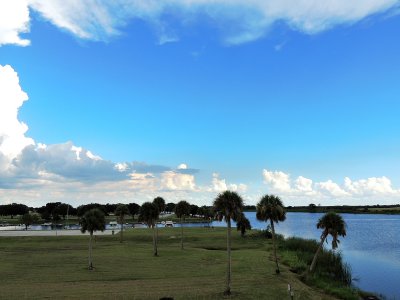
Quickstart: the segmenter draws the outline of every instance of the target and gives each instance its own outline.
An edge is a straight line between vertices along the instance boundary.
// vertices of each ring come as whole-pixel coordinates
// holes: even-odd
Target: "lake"
[[[341,238],[339,248],[343,255],[345,261],[351,265],[353,277],[356,278],[354,284],[362,289],[375,292],[383,295],[390,299],[400,299],[400,215],[345,214],[341,214],[347,224],[347,237]],[[316,228],[316,224],[318,220],[323,214],[319,213],[287,213],[287,219],[276,227],[276,232],[282,234],[286,237],[291,236],[313,239],[320,239],[321,231]],[[258,229],[265,229],[267,224],[256,219],[256,212],[245,212],[246,216],[250,221],[253,228]],[[214,226],[223,225],[218,222],[213,222]]]

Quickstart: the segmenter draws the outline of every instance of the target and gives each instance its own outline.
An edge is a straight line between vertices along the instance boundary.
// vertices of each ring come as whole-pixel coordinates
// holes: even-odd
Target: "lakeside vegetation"
[[[120,243],[119,236],[97,236],[93,245],[94,271],[87,271],[88,238],[84,236],[68,237],[28,237],[0,238],[0,273],[2,277],[0,284],[0,298],[19,298],[24,299],[55,298],[144,299],[158,299],[162,297],[172,297],[176,299],[219,299],[223,297],[226,273],[226,228],[185,228],[185,249],[181,250],[180,228],[163,228],[158,235],[159,257],[153,257],[152,229],[130,229],[125,232],[124,242]],[[343,299],[357,299],[355,290],[339,284],[333,285],[331,273],[327,273],[325,280],[320,278],[319,266],[325,265],[323,255],[320,256],[317,272],[312,278],[302,281],[302,257],[307,257],[303,264],[307,264],[313,253],[303,256],[299,241],[295,247],[291,241],[285,242],[279,237],[279,256],[282,263],[280,275],[276,275],[271,239],[266,239],[262,231],[250,231],[244,239],[236,229],[232,234],[232,298],[241,299],[289,299],[287,285],[291,283],[296,299],[336,299],[321,290],[329,285],[334,293],[349,294]],[[311,288],[306,284],[314,284],[317,288]]]

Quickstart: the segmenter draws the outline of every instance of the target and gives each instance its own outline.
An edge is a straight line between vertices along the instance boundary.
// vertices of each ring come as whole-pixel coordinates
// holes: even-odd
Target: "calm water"
[[[370,215],[342,214],[343,217],[347,224],[347,237],[339,239],[341,242],[339,246],[345,260],[352,268],[353,277],[357,279],[354,284],[362,289],[376,292],[384,295],[389,299],[400,299],[400,215]],[[318,213],[288,213],[285,222],[279,223],[276,229],[277,233],[283,234],[285,236],[295,236],[319,240],[321,233],[316,227],[317,220],[323,215]],[[260,229],[265,229],[267,224],[257,220],[255,216],[255,212],[246,212],[246,216],[250,221],[253,228]],[[215,222],[213,226],[219,226]]]

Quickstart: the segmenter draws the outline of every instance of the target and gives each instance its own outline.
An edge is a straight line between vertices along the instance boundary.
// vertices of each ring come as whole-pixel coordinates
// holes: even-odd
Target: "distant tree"
[[[245,235],[246,230],[251,230],[252,228],[250,222],[243,213],[242,213],[238,220],[236,224],[237,226],[237,230],[241,232],[241,236],[244,237]]]
[[[329,234],[332,236],[332,249],[336,249],[340,242],[338,238],[339,236],[346,237],[346,224],[342,217],[334,212],[328,212],[318,220],[317,227],[319,229],[323,229],[321,236],[321,240],[309,269],[312,273],[315,267],[318,255],[322,248],[323,244]]]
[[[31,225],[39,222],[39,216],[35,213],[26,213],[20,217],[20,222],[25,225],[25,229],[28,230],[28,227]]]
[[[123,241],[123,227],[125,220],[125,216],[129,214],[129,210],[127,205],[121,204],[120,204],[116,207],[115,214],[117,216],[119,224],[121,225],[120,238],[120,243],[124,242]]]
[[[81,225],[81,232],[84,233],[88,231],[90,236],[89,239],[89,270],[93,270],[92,255],[92,243],[93,233],[96,231],[104,231],[106,223],[105,219],[105,215],[103,211],[97,208],[93,208],[85,212],[83,216],[80,221]]]
[[[153,201],[153,202],[158,208],[160,214],[164,211],[166,207],[166,203],[164,199],[163,198],[158,196],[159,197],[156,197]]]
[[[106,213],[103,206],[101,204],[95,203],[91,203],[89,204],[81,205],[77,207],[77,215],[78,217],[82,217],[86,212],[94,208],[98,208],[99,209],[106,215]]]
[[[112,204],[108,203],[105,205],[103,205],[104,211],[107,215],[109,215],[115,213],[116,209],[118,205],[119,204]]]
[[[74,213],[76,213],[74,208],[70,205],[65,203],[61,203],[56,207],[55,207],[53,212],[51,213],[53,214],[57,214],[61,216],[65,220],[67,214],[74,215]]]
[[[129,212],[131,215],[133,220],[134,220],[134,216],[138,214],[140,209],[140,205],[139,205],[135,203],[129,203],[128,206]]]
[[[283,204],[281,200],[278,196],[272,195],[264,195],[261,199],[256,208],[256,218],[261,221],[265,222],[269,220],[272,231],[272,238],[274,251],[274,255],[276,264],[276,273],[279,274],[280,272],[277,256],[276,249],[276,243],[275,230],[274,223],[282,222],[286,219],[286,215]]]
[[[190,206],[190,215],[194,216],[198,214],[199,208],[199,206],[192,204]]]
[[[219,221],[225,220],[227,224],[227,252],[228,256],[227,263],[228,268],[227,275],[227,279],[226,288],[223,295],[231,295],[231,220],[237,221],[241,215],[243,210],[243,199],[236,192],[228,191],[224,191],[226,192],[220,193],[214,201],[213,206],[216,212],[216,216]]]
[[[175,207],[175,212],[176,216],[180,219],[181,227],[181,247],[182,251],[184,249],[183,242],[183,221],[185,218],[185,217],[189,216],[190,212],[190,204],[186,201],[183,200],[183,201],[178,202]]]
[[[45,211],[40,214],[42,219],[46,221],[50,221],[52,219],[52,215],[47,211]]]
[[[157,239],[155,230],[156,226],[156,221],[158,220],[159,214],[159,210],[157,206],[153,203],[149,202],[145,202],[141,207],[139,214],[139,221],[142,222],[146,223],[149,228],[153,228],[153,240],[154,256],[158,256]]]
[[[11,216],[12,220],[16,215],[23,215],[29,212],[29,207],[23,204],[11,203],[13,204],[9,204],[3,205],[1,207],[1,215],[7,215]]]
[[[203,218],[204,219],[210,222],[212,219],[214,215],[213,208],[208,206],[206,206],[204,205],[198,209],[198,214],[202,216]]]
[[[176,204],[171,202],[169,203],[167,203],[166,206],[165,210],[168,212],[170,212],[170,213],[175,211],[175,208]]]

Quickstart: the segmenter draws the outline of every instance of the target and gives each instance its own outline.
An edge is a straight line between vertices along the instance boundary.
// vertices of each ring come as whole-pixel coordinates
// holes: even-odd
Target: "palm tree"
[[[228,257],[227,264],[227,279],[226,288],[223,295],[231,295],[231,220],[237,221],[242,213],[243,207],[243,200],[240,195],[235,192],[230,191],[226,191],[219,194],[214,201],[213,206],[216,212],[216,216],[219,221],[225,220],[227,224],[227,253]]]
[[[156,222],[159,216],[159,211],[157,206],[153,203],[149,202],[145,202],[141,207],[139,214],[139,221],[144,222],[146,223],[149,228],[152,227],[153,229],[153,240],[154,256],[158,256],[157,242],[156,237],[155,229],[156,225]]]
[[[118,218],[118,220],[121,226],[120,239],[120,243],[124,242],[123,241],[123,226],[125,218],[125,216],[129,214],[129,210],[127,205],[121,204],[119,205],[118,205],[115,211],[115,214]]]
[[[323,229],[321,236],[321,241],[317,250],[315,254],[309,270],[311,272],[314,270],[319,252],[322,250],[323,244],[329,234],[332,236],[332,249],[336,249],[340,242],[338,238],[339,236],[346,237],[346,224],[342,217],[334,212],[328,212],[318,220],[317,227],[319,229]]]
[[[244,214],[245,213],[242,213],[236,224],[237,226],[237,230],[241,232],[241,236],[244,237],[245,235],[246,230],[250,230],[252,229],[250,221],[248,220]]]
[[[273,244],[274,254],[276,265],[276,274],[279,274],[280,272],[277,256],[276,247],[276,241],[274,223],[283,222],[286,218],[286,213],[283,204],[281,200],[278,196],[272,195],[264,195],[259,202],[256,207],[257,211],[256,214],[256,218],[261,221],[270,221],[270,225],[272,230],[272,238]]]
[[[165,200],[161,197],[157,196],[159,197],[156,197],[153,201],[154,204],[158,207],[159,211],[159,213],[162,213],[165,209],[166,205]]]
[[[39,218],[38,214],[34,213],[28,213],[30,212],[26,213],[20,217],[20,222],[25,225],[25,230],[28,230],[28,227],[31,225],[39,222]]]
[[[190,215],[190,204],[186,201],[183,200],[183,201],[178,202],[175,207],[175,213],[178,218],[180,218],[181,228],[181,247],[182,251],[184,249],[183,242],[183,224],[182,219],[185,219],[186,216]]]
[[[100,231],[104,231],[106,222],[104,213],[99,209],[95,208],[93,208],[85,213],[81,219],[80,224],[81,222],[81,232],[84,233],[88,231],[90,235],[89,242],[89,270],[93,270],[92,257],[92,242],[93,232],[100,230]]]

